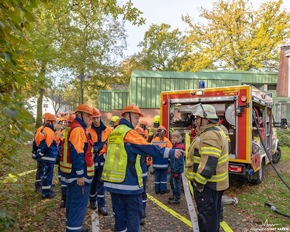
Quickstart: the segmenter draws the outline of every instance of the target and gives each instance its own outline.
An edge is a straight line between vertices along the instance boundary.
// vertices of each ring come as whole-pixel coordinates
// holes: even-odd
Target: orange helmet
[[[139,133],[137,134],[144,135],[145,135],[144,129],[140,127],[136,127],[135,130]]]
[[[74,121],[75,117],[75,115],[74,114],[70,114],[67,119],[68,122],[70,122]]]
[[[56,116],[50,113],[47,113],[45,117],[45,121],[52,121],[56,122],[57,121]]]
[[[44,119],[45,120],[47,115],[51,114],[47,112],[42,115],[42,119]]]
[[[143,115],[141,112],[140,108],[138,106],[134,105],[128,105],[124,107],[122,115],[123,117],[125,113],[134,113],[139,114],[140,117],[144,116]]]
[[[140,120],[139,124],[142,125],[140,124],[147,126],[147,124],[148,124],[146,120],[142,119],[143,120]]]
[[[81,104],[76,108],[75,113],[79,112],[83,112],[89,114],[91,117],[93,114],[93,107],[92,109],[89,105],[85,104]]]
[[[161,125],[157,128],[157,132],[161,132],[163,130],[166,132],[167,131],[165,127]]]
[[[101,114],[99,110],[100,109],[94,108],[93,111],[93,115],[90,117],[94,118],[92,117],[97,117],[101,116]]]

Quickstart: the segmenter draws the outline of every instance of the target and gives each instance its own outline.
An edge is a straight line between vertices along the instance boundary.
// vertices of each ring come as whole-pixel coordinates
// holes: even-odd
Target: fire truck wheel
[[[262,164],[261,167],[258,171],[254,173],[252,180],[250,182],[254,184],[258,184],[262,183],[264,176],[264,163],[262,160]]]
[[[278,163],[280,161],[281,157],[281,150],[279,146],[278,146],[276,151],[275,152],[272,156],[272,162],[274,163]]]

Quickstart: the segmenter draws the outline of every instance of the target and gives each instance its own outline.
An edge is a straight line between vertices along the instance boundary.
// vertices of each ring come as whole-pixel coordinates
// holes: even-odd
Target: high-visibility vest
[[[140,162],[141,156],[137,155],[135,164],[128,162],[128,156],[124,144],[124,139],[126,134],[132,129],[127,126],[122,124],[117,126],[108,137],[108,144],[107,148],[106,159],[103,170],[102,176],[102,180],[107,182],[118,183],[125,181],[127,166],[132,170],[131,168],[135,168],[138,181],[138,185],[141,187],[143,186],[142,173]]]
[[[60,171],[66,174],[70,174],[72,171],[72,163],[70,157],[70,153],[69,138],[72,130],[77,127],[81,127],[83,130],[87,138],[88,144],[88,146],[84,154],[84,157],[87,169],[87,174],[90,178],[94,176],[94,166],[92,150],[92,143],[89,139],[85,130],[77,121],[73,121],[64,131],[63,136],[62,150],[62,154],[60,158]]]

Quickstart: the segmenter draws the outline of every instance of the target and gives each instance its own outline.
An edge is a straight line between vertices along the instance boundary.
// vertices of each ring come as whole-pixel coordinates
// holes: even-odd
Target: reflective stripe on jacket
[[[168,169],[169,162],[168,159],[160,158],[158,157],[153,159],[152,167],[155,169]],[[152,144],[157,145],[161,147],[166,147],[170,149],[173,147],[173,146],[169,139],[165,137],[161,140],[162,139],[158,136],[152,140]]]
[[[141,171],[139,155],[143,156],[152,155],[154,158],[157,157],[169,158],[174,156],[174,150],[171,150],[165,147],[163,148],[160,147],[147,142],[143,137],[139,135],[130,122],[123,118],[122,118],[119,123],[118,127],[117,126],[109,136],[108,143],[107,154],[102,179],[110,179],[108,170],[112,170],[112,167],[108,168],[106,166],[110,164],[121,165],[125,162],[130,162],[135,164],[135,169],[140,167],[140,170],[134,170],[131,165],[127,165],[126,170],[126,175],[124,181],[119,183],[106,181],[104,183],[105,188],[106,186],[106,191],[114,193],[123,194],[139,194],[143,192],[143,187],[140,187],[140,180],[135,173],[141,173]],[[116,154],[111,154],[110,150],[112,146],[110,144],[110,138],[116,130],[119,131],[119,138],[118,143],[123,143],[125,151],[127,155],[126,160],[117,160],[119,161],[114,163],[113,158],[109,158],[109,156],[116,156]],[[123,132],[118,128],[122,125],[124,125],[130,129],[125,134],[122,141]],[[120,153],[120,149],[116,152]],[[103,175],[106,171],[106,176]],[[120,148],[123,145],[119,145]],[[118,157],[120,157],[119,153]],[[111,161],[107,160],[111,159]]]
[[[89,139],[86,132],[85,128],[86,126],[84,122],[80,119],[76,118],[66,129],[64,133],[64,137],[62,145],[62,155],[60,159],[60,169],[63,175],[62,179],[66,182],[70,183],[77,179],[75,178],[80,178],[85,177],[85,181],[89,183],[91,182],[91,179],[94,175],[94,168],[93,155],[91,151],[92,149],[92,143]]]
[[[211,124],[204,126],[202,126],[200,131],[197,136],[192,142],[189,148],[189,151],[186,160],[185,172],[186,176],[189,180],[194,181],[198,185],[206,185],[214,190],[218,191],[227,189],[229,187],[228,170],[228,142],[224,133],[216,124]]]
[[[52,126],[51,126],[47,124],[41,128],[37,133],[35,139],[37,147],[38,146],[37,156],[42,162],[47,163],[55,163],[58,152],[57,144],[55,138],[55,134]]]
[[[127,133],[132,129],[125,125],[118,125],[108,137],[108,149],[106,157],[106,160],[103,171],[102,178],[105,181],[113,183],[122,183],[125,179],[128,166],[132,174],[137,176],[138,184],[140,188],[143,186],[142,176],[142,172],[140,164],[140,155],[137,155],[136,161],[130,161],[126,152],[124,144],[124,138]],[[123,188],[127,189],[127,186],[119,186],[119,188]],[[115,185],[116,187],[119,185]]]

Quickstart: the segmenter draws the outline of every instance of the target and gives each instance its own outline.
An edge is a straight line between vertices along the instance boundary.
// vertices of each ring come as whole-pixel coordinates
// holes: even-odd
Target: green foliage
[[[290,129],[277,129],[277,134],[279,142],[279,145],[283,147],[290,147]]]
[[[191,46],[188,52],[191,56],[183,62],[183,71],[197,71],[201,69],[223,69],[253,71],[257,70],[270,71],[276,71],[278,66],[279,56],[277,47],[283,44],[287,44],[290,36],[289,32],[290,24],[290,13],[281,7],[283,0],[263,2],[257,10],[254,10],[250,1],[244,0],[222,0],[213,3],[213,10],[201,9],[200,17],[204,19],[203,23],[194,23],[191,19],[189,15],[184,17],[184,21],[189,25],[189,33],[185,41]]]
[[[15,223],[15,219],[5,211],[2,209],[0,209],[0,228],[2,228],[6,229],[10,227]]]
[[[0,4],[1,9],[0,20],[1,24],[0,29],[1,36],[0,45],[0,127],[1,131],[0,138],[0,177],[6,174],[12,165],[13,167],[12,157],[17,147],[25,141],[26,136],[29,132],[28,123],[31,118],[25,107],[23,96],[28,86],[34,82],[29,72],[30,67],[25,62],[30,57],[24,48],[27,41],[23,33],[27,30],[34,21],[32,10],[37,4],[38,1],[20,0],[22,1],[5,1],[5,3]]]
[[[175,29],[171,30],[171,25],[162,23],[161,25],[152,24],[146,33],[145,33],[143,41],[140,42],[138,46],[142,48],[142,51],[137,54],[136,57],[139,61],[141,67],[142,65],[146,70],[169,71],[180,71],[180,65],[181,61],[185,56],[185,52],[186,44],[181,42],[184,38],[184,37],[179,29]]]
[[[121,54],[124,47],[124,31],[121,24],[118,20],[120,15],[137,25],[144,23],[144,19],[140,16],[141,12],[129,1],[120,6],[113,0],[104,0],[98,1],[82,0],[70,1],[15,0],[11,1],[0,1],[0,32],[1,36],[0,45],[0,127],[1,131],[0,140],[0,177],[6,175],[13,167],[15,162],[13,155],[16,149],[25,142],[30,132],[28,125],[33,119],[26,110],[25,99],[33,95],[38,97],[36,124],[41,124],[42,99],[49,85],[55,86],[55,80],[48,81],[48,73],[64,68],[73,68],[72,72],[77,75],[82,74],[92,77],[90,84],[94,83],[94,89],[88,93],[94,98],[97,87],[102,88],[108,83],[107,78],[110,74],[115,73],[116,68],[111,69],[112,65],[108,60],[115,54]],[[74,93],[73,98],[78,100],[78,94]],[[55,94],[51,90],[50,94]]]

